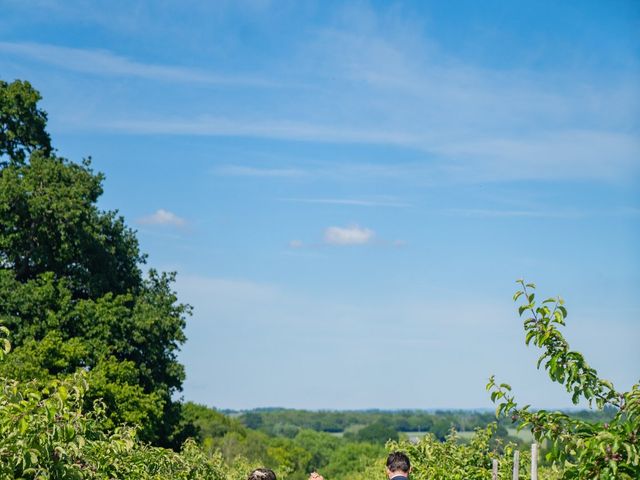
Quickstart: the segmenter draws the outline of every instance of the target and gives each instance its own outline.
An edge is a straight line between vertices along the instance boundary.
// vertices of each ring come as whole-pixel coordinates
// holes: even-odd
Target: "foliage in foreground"
[[[102,402],[95,402],[92,411],[84,412],[84,397],[88,387],[85,373],[80,373],[62,380],[36,381],[22,382],[15,380],[1,379],[0,402],[0,479],[63,479],[67,480],[94,479],[140,479],[144,480],[179,479],[241,480],[245,478],[250,466],[241,460],[236,461],[233,467],[226,466],[220,454],[207,455],[191,440],[185,443],[180,453],[139,442],[134,427],[124,426],[107,432],[104,427],[108,420]],[[9,345],[3,337],[0,352],[0,361],[8,353]],[[2,333],[6,335],[7,330],[3,328]]]
[[[514,296],[514,301],[524,300],[519,309],[520,315],[528,314],[524,322],[527,346],[531,341],[543,350],[538,362],[538,368],[544,363],[544,367],[552,381],[562,384],[572,396],[572,400],[575,405],[582,399],[601,410],[606,407],[614,407],[615,415],[608,423],[590,422],[571,417],[562,412],[532,411],[529,405],[520,407],[511,393],[511,388],[507,383],[498,385],[492,376],[487,388],[492,390],[491,399],[499,402],[496,413],[509,416],[519,423],[519,428],[530,428],[538,442],[547,441],[550,447],[547,459],[563,467],[563,479],[640,479],[640,384],[634,384],[629,392],[617,392],[610,381],[598,377],[597,371],[588,365],[581,353],[572,350],[558,328],[565,325],[567,311],[561,298],[550,298],[537,305],[535,298],[535,285],[519,281],[520,288]]]
[[[124,426],[114,429],[104,429],[108,422],[103,404],[97,400],[90,411],[86,411],[84,397],[88,388],[87,374],[82,372],[61,380],[21,382],[17,380],[1,379],[0,402],[0,479],[120,479],[237,480],[244,479],[251,466],[242,456],[235,455],[225,461],[224,449],[201,447],[191,440],[184,444],[181,452],[151,446],[139,441],[134,427]],[[307,469],[322,466],[322,472],[328,480],[348,479],[357,480],[384,478],[384,450],[379,446],[363,443],[349,443],[325,433],[301,430],[295,439],[271,438],[263,444],[282,479],[302,478],[309,472],[299,468],[304,464]],[[492,458],[501,458],[501,471],[506,472],[511,470],[510,457],[513,445],[497,446],[491,443],[496,424],[478,430],[470,443],[460,444],[453,433],[443,443],[430,434],[416,444],[406,440],[388,443],[386,448],[406,450],[411,457],[415,467],[413,478],[437,480],[490,479]],[[237,421],[226,419],[226,434],[247,435]],[[10,348],[6,338],[1,339],[0,361],[4,360]],[[521,464],[524,480],[528,466],[525,453]],[[541,480],[550,480],[556,477],[541,473]],[[207,413],[196,407],[192,408],[198,416]],[[2,327],[2,336],[8,332]]]
[[[443,443],[432,435],[428,435],[416,443],[404,441],[399,443],[392,443],[387,446],[392,450],[401,450],[406,452],[411,459],[413,467],[411,478],[417,480],[490,480],[492,476],[492,465],[495,458],[499,463],[499,478],[505,479],[512,478],[513,466],[513,454],[516,447],[512,442],[502,445],[492,441],[496,426],[492,424],[483,429],[477,429],[475,435],[469,443],[461,444],[453,430]],[[519,478],[523,480],[530,480],[531,457],[526,450],[520,452],[519,471]],[[558,469],[551,467],[539,468],[538,476],[539,480],[555,480],[561,478]]]

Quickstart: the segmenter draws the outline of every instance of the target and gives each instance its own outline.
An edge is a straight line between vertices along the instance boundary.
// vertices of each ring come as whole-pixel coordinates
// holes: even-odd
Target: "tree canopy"
[[[37,104],[41,97],[38,91],[32,88],[29,82],[17,80],[11,83],[0,80],[0,165],[10,162],[23,163],[30,153],[40,150],[46,155],[51,154],[51,144],[49,135],[46,131],[47,114]]]
[[[46,128],[47,114],[37,106],[41,96],[27,81],[0,82],[0,251],[0,322],[10,328],[15,352],[0,368],[13,378],[24,379],[68,376],[79,370],[87,370],[91,387],[84,399],[88,402],[103,398],[110,424],[115,427],[123,422],[141,424],[140,438],[162,445],[177,445],[190,430],[181,425],[181,406],[172,399],[184,381],[184,369],[175,356],[185,338],[183,330],[190,307],[179,303],[172,289],[174,275],[150,270],[146,276],[140,271],[146,257],[141,254],[135,233],[116,211],[103,211],[96,205],[103,191],[104,175],[92,171],[90,159],[77,163],[58,156],[52,148]]]

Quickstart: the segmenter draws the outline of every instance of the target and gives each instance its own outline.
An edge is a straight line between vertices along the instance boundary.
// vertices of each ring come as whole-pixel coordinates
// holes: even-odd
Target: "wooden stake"
[[[519,478],[519,461],[520,459],[519,450],[515,450],[514,452],[513,463],[513,480],[518,480]]]
[[[531,447],[531,480],[538,480],[538,445],[537,443],[533,443]]]
[[[494,480],[498,480],[498,461],[497,459],[493,459],[493,464],[492,479]]]

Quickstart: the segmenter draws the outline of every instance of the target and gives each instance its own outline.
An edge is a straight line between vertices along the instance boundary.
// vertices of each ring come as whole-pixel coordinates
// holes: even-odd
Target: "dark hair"
[[[265,468],[259,468],[252,471],[249,476],[247,480],[276,480],[276,475],[272,470]]]
[[[389,454],[387,458],[386,465],[388,469],[392,472],[401,471],[405,473],[409,472],[411,467],[409,458],[406,454],[402,452],[397,451]]]

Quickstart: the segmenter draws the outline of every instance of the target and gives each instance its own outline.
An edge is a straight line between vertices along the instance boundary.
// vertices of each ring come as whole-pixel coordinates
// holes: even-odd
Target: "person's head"
[[[386,464],[387,474],[389,478],[401,475],[407,477],[411,469],[410,461],[407,455],[402,452],[397,451],[389,454],[387,458]]]
[[[276,475],[272,470],[264,468],[259,468],[252,471],[249,476],[247,480],[276,480]]]

